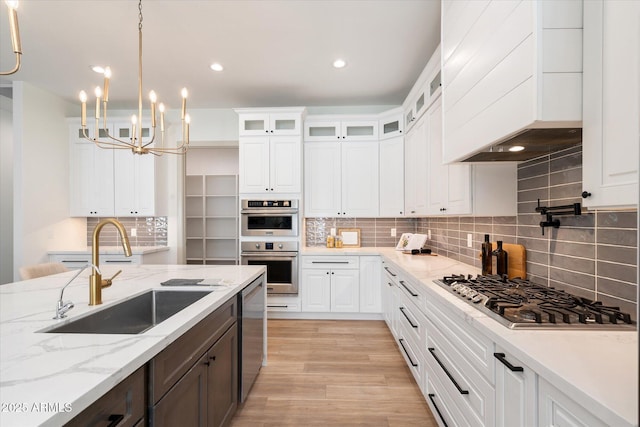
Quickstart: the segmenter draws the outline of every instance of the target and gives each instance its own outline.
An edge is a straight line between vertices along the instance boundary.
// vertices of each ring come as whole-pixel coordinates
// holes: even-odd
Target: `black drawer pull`
[[[312,264],[348,264],[351,262],[349,261],[312,261]]]
[[[126,260],[122,259],[123,260],[114,259],[116,260],[106,260],[103,262],[108,263],[131,263],[134,261],[130,260]]]
[[[266,306],[269,308],[288,308],[288,305],[284,304],[286,305],[276,305],[270,304]]]
[[[414,297],[418,297],[419,295],[417,294],[410,288],[405,285],[404,281],[400,280],[399,283],[408,291],[410,295]]]
[[[429,351],[432,355],[436,361],[444,371],[449,378],[452,382],[459,392],[461,394],[469,394],[469,390],[463,390],[446,368],[443,364],[435,354],[435,348],[431,347],[432,348],[428,348]]]
[[[523,372],[523,367],[519,366],[515,366],[510,363],[510,362],[506,360],[506,357],[505,353],[494,353],[494,357],[504,364],[508,369],[514,372]]]
[[[110,421],[110,422],[107,427],[114,427],[118,425],[124,418],[124,415],[120,414],[113,414],[108,417],[108,421]]]
[[[417,328],[420,326],[414,323],[410,317],[405,313],[405,308],[403,307],[399,307],[399,309],[405,317],[409,323],[413,328]]]
[[[431,393],[429,393],[428,396],[434,407],[438,415],[441,420],[444,427],[448,427],[448,426],[445,420],[435,402],[435,394]]]
[[[407,356],[410,362],[413,367],[417,367],[418,365],[418,364],[414,362],[407,350],[404,344],[404,339],[399,339],[399,342],[403,350]]]
[[[391,276],[396,277],[397,275],[392,272],[389,268],[385,266],[384,269],[387,270],[387,271]]]
[[[393,283],[389,282],[388,281],[388,286],[392,287],[395,285]]]

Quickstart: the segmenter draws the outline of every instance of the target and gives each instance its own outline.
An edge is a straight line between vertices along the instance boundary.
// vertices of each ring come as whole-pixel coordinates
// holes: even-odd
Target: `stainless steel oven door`
[[[298,294],[298,252],[278,252],[274,253],[256,252],[242,252],[241,257],[241,263],[244,265],[264,265],[267,269],[267,294]]]
[[[280,213],[271,211],[266,212],[256,211],[241,212],[241,236],[298,236],[298,213],[289,211]]]

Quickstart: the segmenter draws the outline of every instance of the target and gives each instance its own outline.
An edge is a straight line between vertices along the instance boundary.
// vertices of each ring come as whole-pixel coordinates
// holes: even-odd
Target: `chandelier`
[[[16,55],[16,65],[12,70],[5,72],[0,72],[2,76],[16,73],[20,69],[21,63],[21,56],[22,52],[19,31],[17,14],[18,0],[6,0],[5,2],[8,9],[8,13],[10,29],[10,34],[13,51]]]
[[[154,91],[150,91],[149,96],[151,115],[151,135],[143,141],[142,110],[143,101],[142,94],[142,0],[139,0],[138,8],[139,12],[138,35],[138,114],[131,117],[131,128],[130,137],[123,139],[113,136],[109,131],[107,125],[107,110],[111,72],[109,67],[104,68],[104,84],[102,89],[99,85],[95,89],[95,117],[94,138],[89,137],[87,133],[87,95],[85,91],[80,91],[81,111],[81,120],[82,136],[86,139],[95,143],[98,147],[108,149],[129,149],[135,154],[148,154],[161,155],[165,153],[178,154],[183,154],[188,150],[190,118],[186,111],[186,101],[188,93],[185,87],[181,90],[182,100],[181,115],[182,141],[174,147],[164,147],[165,126],[164,115],[165,109],[164,104],[157,102],[157,97]],[[152,146],[155,140],[157,120],[156,109],[160,111],[160,146]],[[102,126],[99,125],[102,118]]]

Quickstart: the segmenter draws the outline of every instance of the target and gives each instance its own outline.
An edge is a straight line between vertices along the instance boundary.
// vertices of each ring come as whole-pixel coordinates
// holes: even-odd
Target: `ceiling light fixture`
[[[101,66],[97,65],[95,65],[90,67],[92,71],[93,71],[100,74],[104,74],[105,70],[105,68]]]
[[[13,51],[16,56],[16,64],[12,70],[4,72],[0,72],[0,75],[10,75],[16,73],[20,69],[21,63],[21,56],[22,52],[21,45],[18,22],[17,13],[18,4],[19,4],[18,0],[7,0],[5,1],[8,11],[10,29],[10,34]]]
[[[214,63],[210,65],[210,67],[213,71],[217,71],[218,72],[223,71],[224,67],[219,63]]]
[[[526,148],[523,146],[516,145],[509,148],[509,151],[512,152],[517,152],[522,151]]]
[[[342,59],[336,59],[333,63],[333,67],[338,69],[343,68],[346,66],[346,61],[345,61]]]
[[[87,95],[85,91],[80,91],[81,111],[81,125],[84,138],[93,142],[100,148],[111,149],[129,149],[135,154],[144,154],[151,153],[155,155],[161,155],[165,153],[183,154],[188,150],[190,118],[186,111],[186,100],[188,93],[186,88],[182,88],[182,107],[181,111],[182,131],[182,142],[175,147],[164,147],[164,137],[165,129],[164,114],[165,108],[163,103],[157,104],[157,97],[153,89],[149,94],[151,113],[151,119],[152,135],[144,142],[142,138],[143,130],[142,119],[142,0],[139,0],[138,8],[139,12],[138,35],[138,114],[131,117],[132,124],[130,138],[124,139],[119,139],[111,135],[107,128],[107,108],[111,71],[109,67],[104,67],[104,85],[101,89],[98,85],[95,89],[96,102],[95,107],[95,137],[91,138],[87,135],[86,116],[86,107]],[[156,105],[160,112],[161,147],[152,147],[156,134]],[[102,99],[103,123],[101,128],[99,123],[101,118],[100,109]]]

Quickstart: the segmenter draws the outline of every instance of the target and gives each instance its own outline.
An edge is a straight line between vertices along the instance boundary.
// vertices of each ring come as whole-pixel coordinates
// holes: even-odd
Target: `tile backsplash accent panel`
[[[126,217],[124,218],[117,218],[123,225],[127,232],[131,246],[167,246],[167,217]],[[101,230],[100,237],[100,246],[120,246],[121,242],[117,229],[111,225],[107,225]],[[92,246],[92,234],[95,227],[103,218],[91,217],[87,219],[87,246]],[[131,230],[135,228],[137,236],[132,236]]]
[[[306,218],[304,223],[305,231],[305,246],[325,246],[327,237],[330,233],[330,228],[336,228],[336,231],[341,228],[359,228],[361,232],[361,246],[372,247],[395,247],[402,233],[415,233],[417,219],[411,218]],[[390,232],[392,228],[396,228],[396,237],[392,237]]]

